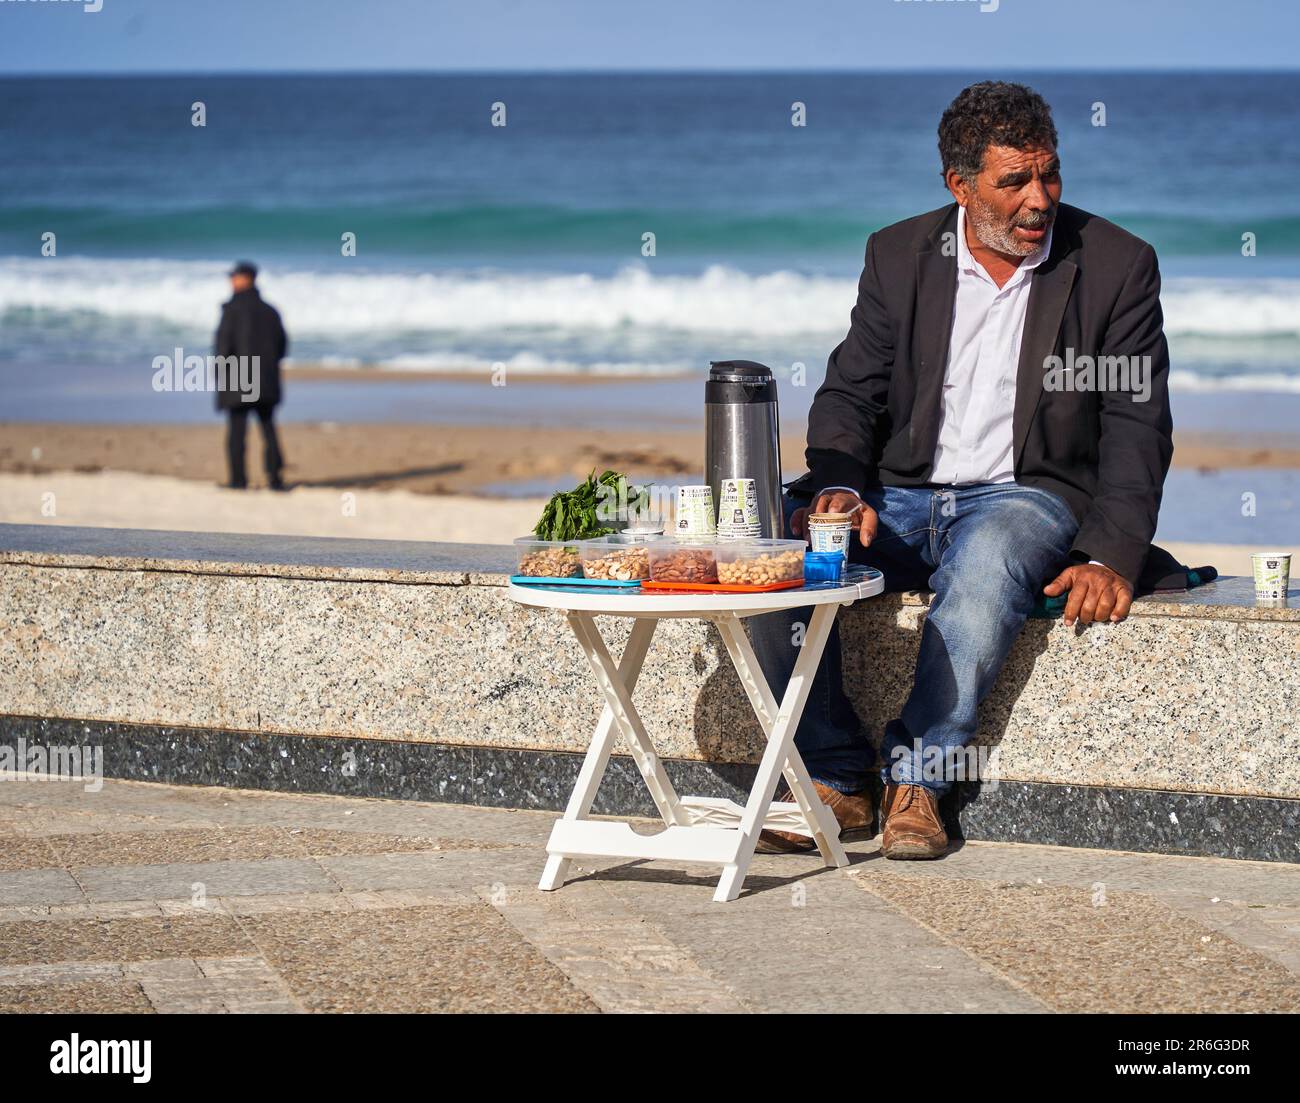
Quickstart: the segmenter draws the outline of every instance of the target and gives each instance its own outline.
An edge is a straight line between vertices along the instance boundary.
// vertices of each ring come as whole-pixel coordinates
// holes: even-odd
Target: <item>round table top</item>
[[[668,592],[646,593],[634,588],[624,588],[557,584],[535,585],[508,584],[508,596],[524,605],[623,616],[696,616],[725,611],[749,614],[831,603],[847,604],[879,594],[884,590],[884,574],[871,568],[852,566],[842,584],[814,583],[800,588],[759,593],[713,592]]]

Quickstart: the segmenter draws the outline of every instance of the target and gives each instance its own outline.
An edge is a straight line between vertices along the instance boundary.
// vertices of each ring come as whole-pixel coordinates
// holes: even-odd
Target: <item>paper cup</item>
[[[756,481],[751,478],[723,479],[720,486],[720,499],[716,530],[719,538],[726,539],[757,537],[761,535]]]
[[[680,536],[716,536],[716,515],[714,511],[711,486],[705,485],[679,486],[674,534]]]
[[[1255,589],[1257,599],[1273,601],[1284,599],[1288,592],[1291,552],[1263,552],[1252,554],[1252,561]]]
[[[851,515],[843,513],[811,514],[808,518],[808,529],[812,552],[840,552],[847,558],[849,550],[852,522]]]

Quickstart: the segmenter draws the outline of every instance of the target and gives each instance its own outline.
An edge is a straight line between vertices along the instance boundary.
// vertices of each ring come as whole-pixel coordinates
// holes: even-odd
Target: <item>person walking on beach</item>
[[[278,311],[262,299],[255,283],[258,269],[247,260],[236,264],[229,274],[233,295],[224,305],[214,344],[217,358],[246,358],[256,379],[252,388],[244,371],[231,371],[220,376],[216,396],[217,410],[228,412],[227,445],[229,480],[224,486],[233,489],[247,488],[245,464],[247,422],[250,411],[258,416],[264,444],[264,463],[270,489],[279,491],[287,489],[282,480],[283,460],[273,419],[274,407],[281,401],[280,363],[287,351],[287,336]]]
[[[809,512],[849,513],[859,534],[849,558],[882,570],[890,590],[932,589],[910,693],[898,716],[886,724],[878,758],[844,690],[838,632],[830,637],[794,741],[845,838],[868,836],[873,808],[867,784],[876,767],[883,787],[881,852],[886,859],[934,859],[946,853],[948,840],[937,802],[961,775],[965,750],[977,733],[977,713],[1039,597],[1066,596],[1065,625],[1119,623],[1159,557],[1150,550],[1173,446],[1158,265],[1152,246],[1103,218],[1060,202],[1062,179],[1052,112],[1040,95],[1022,84],[982,81],[963,90],[944,113],[938,131],[943,177],[954,202],[871,234],[847,337],[833,352],[808,416],[807,473],[789,487],[784,507],[788,529],[803,536]],[[754,617],[749,623],[764,671],[778,695],[790,681],[807,609]],[[812,848],[811,838],[765,829],[759,850],[785,853]]]

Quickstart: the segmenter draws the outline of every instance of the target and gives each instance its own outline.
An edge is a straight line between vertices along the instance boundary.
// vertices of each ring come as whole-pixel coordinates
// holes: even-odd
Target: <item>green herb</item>
[[[571,491],[557,493],[550,498],[534,530],[537,539],[566,541],[604,536],[616,530],[603,521],[612,520],[619,505],[620,488],[626,487],[627,509],[634,510],[640,508],[649,496],[643,487],[627,487],[627,475],[608,469],[597,479],[594,469],[584,482]]]

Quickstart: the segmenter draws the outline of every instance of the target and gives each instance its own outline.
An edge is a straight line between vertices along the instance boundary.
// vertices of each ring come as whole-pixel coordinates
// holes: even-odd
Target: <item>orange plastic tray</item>
[[[805,584],[803,577],[764,585],[654,581],[649,579],[641,581],[641,590],[646,591],[725,592],[750,593],[767,592],[801,587]]]

